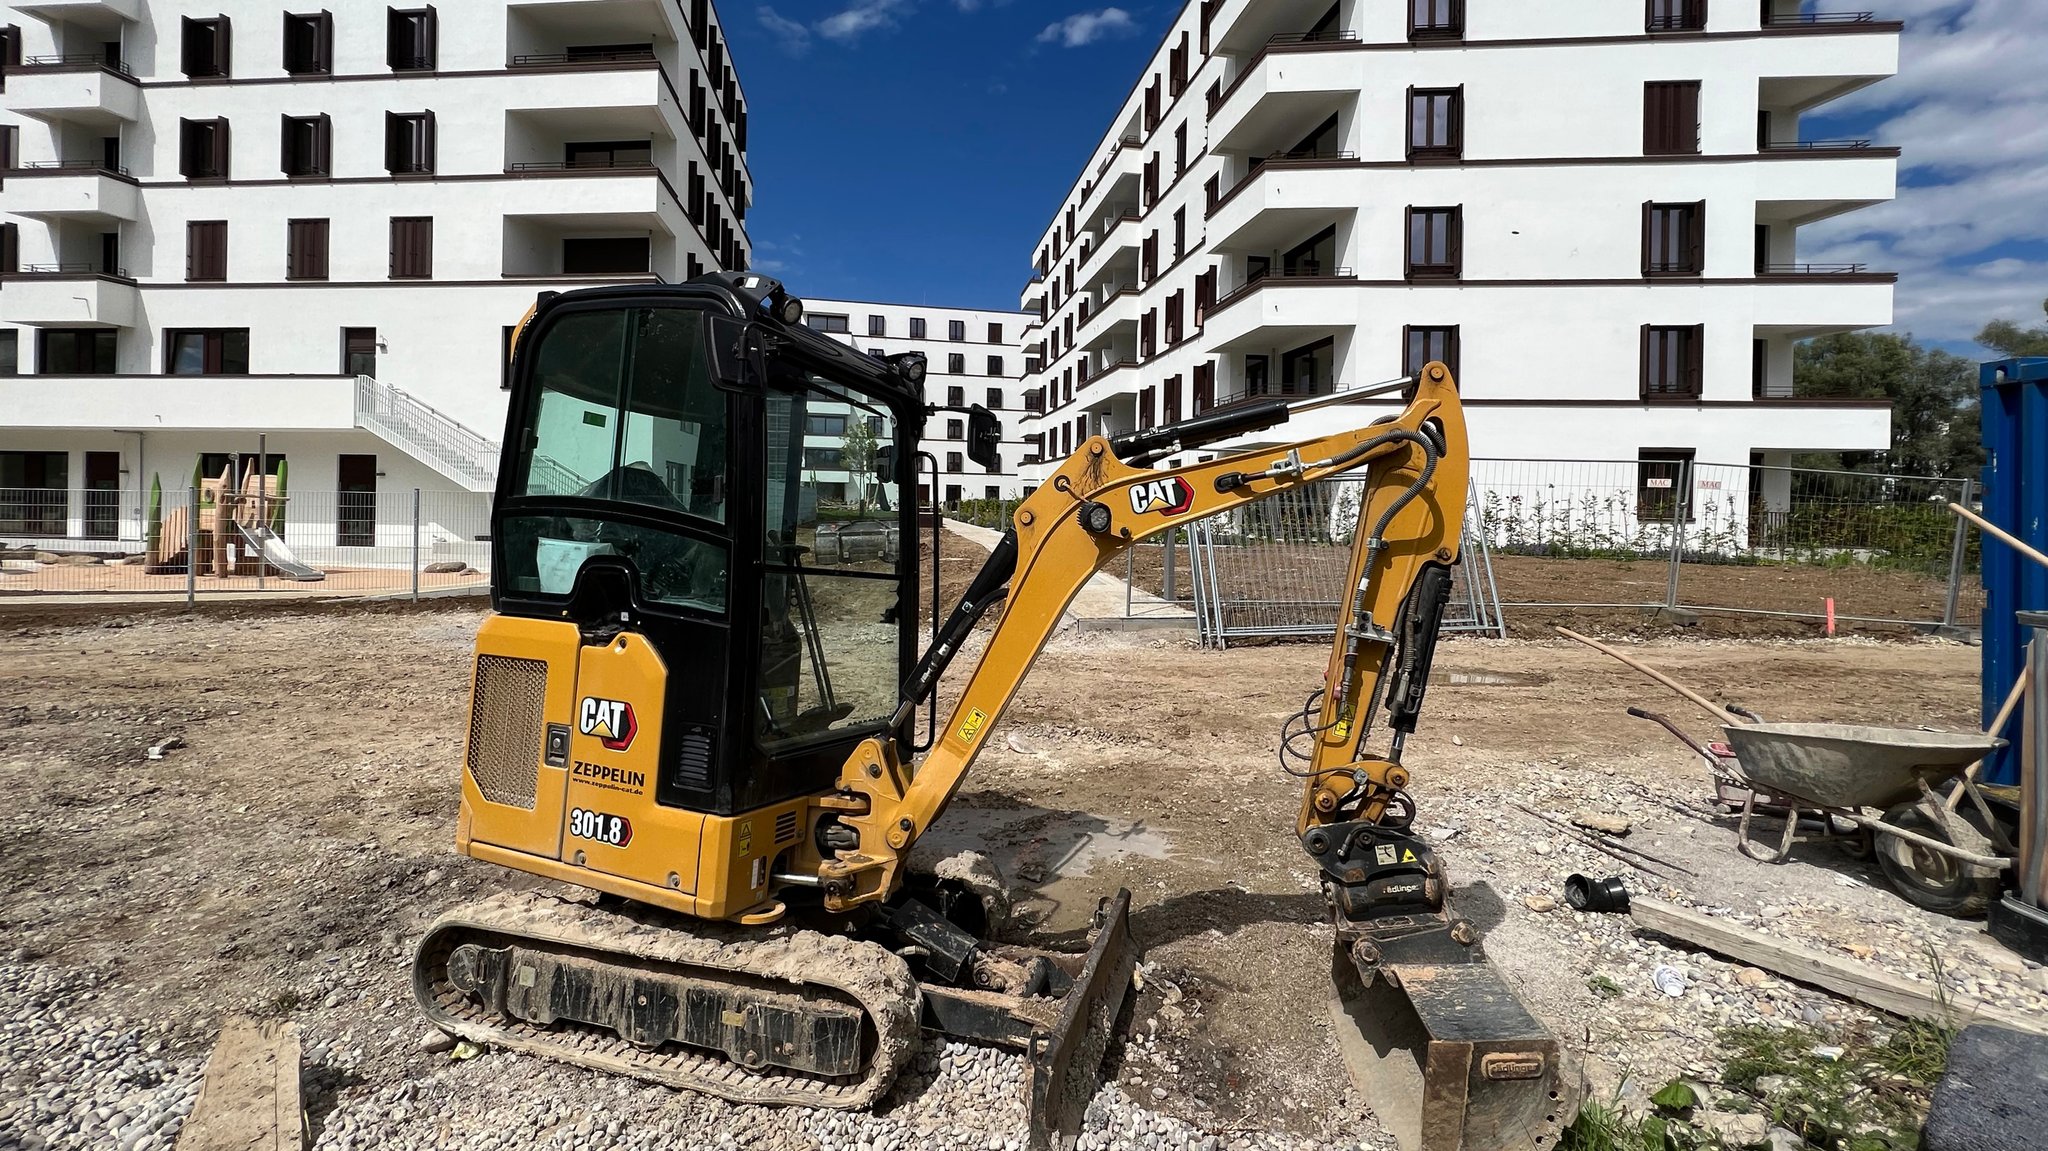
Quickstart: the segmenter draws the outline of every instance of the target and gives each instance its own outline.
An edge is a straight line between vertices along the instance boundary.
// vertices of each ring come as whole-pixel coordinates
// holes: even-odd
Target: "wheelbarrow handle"
[[[1627,714],[1633,717],[1649,720],[1658,724],[1703,758],[1710,767],[1718,767],[1720,760],[1702,744],[1680,729],[1676,724],[1663,714],[1649,711],[1639,707],[1632,706],[1627,709]]]

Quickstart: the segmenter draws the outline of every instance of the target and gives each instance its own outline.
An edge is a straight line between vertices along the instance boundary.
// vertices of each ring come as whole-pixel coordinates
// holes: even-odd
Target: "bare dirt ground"
[[[227,1011],[291,1017],[307,1029],[309,1103],[315,1122],[353,1100],[417,1080],[480,1101],[519,1095],[522,1075],[421,1053],[405,975],[410,946],[430,919],[456,903],[524,880],[451,854],[469,653],[479,611],[335,608],[119,617],[96,624],[10,620],[0,636],[0,780],[12,846],[0,871],[0,961],[51,968],[85,983],[72,1010],[116,1014],[160,1028],[173,1058],[196,1061]],[[1290,833],[1299,792],[1274,761],[1278,728],[1322,674],[1323,648],[1300,644],[1204,653],[1182,639],[1061,637],[1043,654],[936,838],[992,851],[1026,893],[1028,933],[1040,942],[1074,942],[1095,900],[1124,885],[1136,894],[1134,926],[1153,973],[1131,1015],[1136,1041],[1114,1049],[1108,1073],[1133,1099],[1220,1137],[1275,1130],[1299,1141],[1378,1145],[1344,1079],[1326,1003],[1330,937],[1310,867]],[[1623,708],[1647,700],[1680,712],[1615,662],[1561,642],[1449,640],[1442,648],[1422,730],[1407,747],[1424,831],[1443,846],[1463,911],[1488,932],[1488,950],[1542,1018],[1592,1061],[1596,1090],[1624,1092],[1698,1066],[1718,1025],[1776,1014],[1832,1026],[1866,1016],[1825,996],[1634,936],[1621,920],[1546,908],[1565,874],[1624,871],[1508,807],[1623,810],[1636,822],[1631,844],[1671,857],[1699,874],[1677,885],[1628,874],[1631,886],[1717,908],[1796,938],[2028,1010],[2042,1010],[2041,972],[1995,952],[1977,925],[1920,913],[1889,892],[1871,869],[1815,847],[1776,869],[1737,856],[1728,823],[1698,813],[1707,780],[1689,753]],[[1718,698],[1739,701],[1776,718],[1974,727],[1977,651],[1940,642],[1660,642],[1641,654]],[[1651,967],[1680,964],[1695,990],[1671,1000],[1648,988]],[[954,548],[948,591],[972,573],[975,557]],[[1951,957],[1948,971],[1929,971],[1928,950]],[[1604,999],[1588,983],[1605,979],[1621,990]]]

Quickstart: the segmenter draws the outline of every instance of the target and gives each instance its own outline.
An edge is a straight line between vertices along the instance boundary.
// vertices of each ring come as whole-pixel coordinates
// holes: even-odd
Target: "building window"
[[[963,320],[953,320],[948,322],[948,340],[955,342],[965,341],[966,324]]]
[[[1406,274],[1409,279],[1442,278],[1454,279],[1460,277],[1462,260],[1462,209],[1456,206],[1437,208],[1409,208],[1406,256]]]
[[[378,356],[376,329],[368,326],[342,329],[342,370],[344,375],[376,377]]]
[[[637,237],[598,238],[565,238],[562,242],[562,269],[565,274],[646,274],[650,269],[650,239],[644,235]]]
[[[1463,34],[1464,0],[1409,0],[1409,35],[1411,40],[1440,39],[1459,39]]]
[[[386,168],[393,174],[431,174],[435,168],[435,130],[434,113],[428,111],[416,113],[386,113]]]
[[[1690,204],[1659,204],[1646,202],[1643,206],[1643,230],[1642,271],[1645,276],[1698,276],[1704,271],[1704,229],[1705,205],[1704,201]]]
[[[1331,391],[1333,363],[1333,338],[1327,338],[1284,352],[1281,356],[1281,395],[1320,395]]]
[[[436,63],[436,16],[434,7],[415,10],[388,9],[387,38],[387,62],[394,71],[432,70]]]
[[[806,434],[816,436],[842,436],[846,433],[847,419],[844,414],[809,414],[806,420]]]
[[[965,355],[960,353],[949,353],[947,357],[947,370],[948,374],[960,375],[965,374]]]
[[[229,123],[225,118],[209,120],[180,120],[180,174],[189,179],[227,179],[229,175]]]
[[[992,485],[984,487],[985,499],[989,501],[998,501],[1000,498],[1000,491],[998,486]],[[990,469],[992,472],[1000,470],[999,467]]]
[[[963,407],[965,403],[964,394],[964,386],[948,386],[947,393],[947,406],[955,408]]]
[[[0,376],[13,376],[19,373],[19,330],[11,328],[0,329]]]
[[[245,328],[228,329],[172,329],[166,331],[166,375],[247,375],[249,359],[249,330]]]
[[[924,318],[919,317],[912,317],[909,321],[909,331],[911,339],[926,339],[926,326]]]
[[[432,217],[395,217],[391,219],[390,279],[426,279],[432,277]]]
[[[648,168],[652,166],[651,142],[644,140],[632,141],[578,142],[565,144],[564,167],[571,169],[592,169]]]
[[[994,344],[1003,342],[1003,326],[999,323],[990,323],[987,328],[987,342]]]
[[[948,419],[946,423],[946,433],[945,438],[949,440],[961,440],[965,438],[964,427],[964,421],[957,419]]]
[[[812,313],[805,316],[804,323],[814,331],[826,333],[845,334],[849,332],[849,317],[845,315]]]
[[[224,77],[230,75],[231,28],[229,19],[224,15],[206,19],[182,18],[182,73],[191,78]]]
[[[1707,0],[1646,0],[1646,27],[1648,31],[1699,31],[1705,29],[1707,13]]]
[[[283,62],[285,72],[296,75],[331,73],[332,18],[330,13],[323,11],[315,14],[284,16]]]
[[[988,356],[987,361],[987,370],[985,374],[990,376],[999,377],[1004,375],[1004,359],[1000,356]]]
[[[1000,410],[1003,406],[1003,391],[998,388],[988,388],[986,395],[986,406],[992,410]]]
[[[868,315],[867,320],[867,329],[869,337],[886,337],[886,318],[881,315]]]
[[[377,468],[375,455],[366,454],[340,454],[337,461],[337,495],[336,546],[366,547],[375,545]]]
[[[1691,449],[1646,449],[1639,449],[1637,477],[1637,518],[1647,521],[1670,521],[1681,518],[1689,522],[1693,517],[1691,482],[1695,451]]]
[[[323,219],[294,219],[288,221],[288,237],[286,278],[292,280],[327,280],[329,276],[329,220]]]
[[[1768,390],[1768,341],[1764,339],[1752,339],[1752,399],[1760,400],[1766,397]]]
[[[1455,381],[1460,378],[1459,357],[1459,329],[1456,325],[1431,327],[1409,326],[1404,329],[1404,347],[1403,374],[1412,378],[1417,378],[1431,361],[1444,363]]]
[[[1654,81],[1645,83],[1644,151],[1646,155],[1690,155],[1699,153],[1699,123],[1700,81]]]
[[[1641,396],[1646,402],[1663,399],[1697,400],[1702,392],[1703,360],[1703,326],[1659,326],[1645,325],[1642,329],[1642,363]]]
[[[115,373],[115,357],[117,349],[117,331],[108,328],[72,329],[46,328],[37,332],[37,360],[39,374],[111,375]]]
[[[963,469],[963,455],[959,452],[947,452],[946,457],[946,471],[957,473]],[[952,491],[957,491],[957,489],[948,489]],[[951,497],[957,500],[957,496]]]
[[[187,226],[187,267],[186,280],[191,281],[223,281],[227,279],[227,221],[190,221]]]
[[[1409,89],[1408,155],[1410,159],[1457,159],[1462,154],[1462,87],[1443,89]]]
[[[308,117],[283,116],[281,120],[281,168],[285,175],[293,177],[324,177],[331,174],[331,118],[325,113]]]

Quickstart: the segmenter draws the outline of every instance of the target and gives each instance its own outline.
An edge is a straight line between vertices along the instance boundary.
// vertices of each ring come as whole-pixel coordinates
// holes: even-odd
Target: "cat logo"
[[[1133,512],[1139,514],[1155,512],[1165,515],[1173,515],[1187,511],[1192,505],[1194,493],[1192,487],[1183,479],[1176,477],[1139,483],[1130,489],[1130,501]]]
[[[630,747],[637,732],[637,722],[630,702],[583,696],[580,706],[579,729],[584,734],[598,737],[603,747],[612,751],[625,751]]]

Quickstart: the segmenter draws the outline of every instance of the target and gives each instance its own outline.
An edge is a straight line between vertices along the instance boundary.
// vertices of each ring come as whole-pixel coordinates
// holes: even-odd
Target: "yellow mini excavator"
[[[491,517],[493,609],[477,637],[456,843],[467,855],[580,888],[578,894],[506,893],[446,913],[421,940],[412,977],[418,1002],[437,1025],[463,1038],[740,1101],[850,1108],[878,1101],[927,1028],[1024,1050],[1034,1146],[1072,1146],[1138,961],[1124,891],[1102,902],[1086,952],[1059,954],[988,939],[1000,890],[971,859],[915,867],[911,851],[945,809],[1071,600],[1093,572],[1143,538],[1346,472],[1368,473],[1341,619],[1323,685],[1282,733],[1281,765],[1304,781],[1297,836],[1319,871],[1337,936],[1337,1008],[1360,1021],[1359,1073],[1379,1118],[1425,1151],[1548,1147],[1558,1134],[1558,1047],[1486,963],[1472,926],[1452,912],[1440,861],[1416,836],[1402,744],[1415,729],[1459,549],[1468,475],[1466,428],[1454,383],[1441,363],[1383,389],[1227,405],[1183,422],[1087,440],[1024,501],[990,558],[941,621],[933,563],[930,634],[920,624],[920,444],[929,415],[964,414],[972,459],[994,470],[998,424],[984,408],[927,405],[921,355],[871,356],[805,326],[801,303],[770,278],[727,272],[676,285],[606,287],[543,295],[517,334],[504,453]],[[1396,414],[1333,434],[1169,468],[1155,463],[1283,423],[1294,413],[1395,391],[1406,401]],[[996,601],[1006,605],[942,723],[935,688]]]

